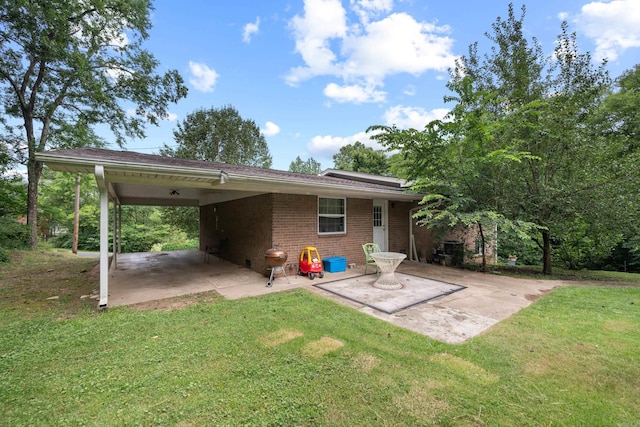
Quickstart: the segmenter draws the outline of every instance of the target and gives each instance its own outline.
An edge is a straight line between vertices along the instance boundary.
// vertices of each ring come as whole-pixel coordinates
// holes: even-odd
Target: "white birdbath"
[[[395,271],[398,265],[406,258],[406,254],[391,252],[375,252],[370,254],[371,258],[373,258],[377,265],[380,271],[380,275],[376,282],[372,285],[377,288],[390,290],[401,289],[403,286],[397,279],[395,275]]]

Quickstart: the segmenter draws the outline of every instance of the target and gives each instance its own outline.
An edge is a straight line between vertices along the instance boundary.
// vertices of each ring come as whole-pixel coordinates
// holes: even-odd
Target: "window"
[[[346,200],[343,198],[326,198],[318,197],[318,234],[331,234],[346,233]]]
[[[383,216],[382,213],[382,206],[380,205],[374,205],[373,208],[373,226],[376,227],[381,227],[383,226],[382,221]]]

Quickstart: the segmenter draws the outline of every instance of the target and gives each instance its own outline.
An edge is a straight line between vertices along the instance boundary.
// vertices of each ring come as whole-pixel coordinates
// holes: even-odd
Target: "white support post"
[[[104,168],[100,165],[95,165],[95,175],[100,193],[100,291],[99,308],[106,308],[108,303],[109,251],[109,240],[108,236],[109,222],[108,190],[105,179]]]
[[[122,224],[122,204],[118,202],[118,226],[117,230],[118,240],[117,252],[120,254],[122,253],[121,250],[121,244]]]
[[[117,213],[117,203],[118,202],[114,201],[113,206],[113,215],[112,226],[113,234],[112,238],[113,258],[113,262],[114,268],[117,268],[117,218],[118,220]]]

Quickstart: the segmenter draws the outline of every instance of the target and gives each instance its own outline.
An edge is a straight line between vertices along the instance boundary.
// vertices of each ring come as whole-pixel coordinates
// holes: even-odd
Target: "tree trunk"
[[[42,163],[35,160],[35,156],[30,156],[27,163],[28,185],[27,210],[27,223],[30,227],[31,233],[30,245],[32,248],[36,248],[38,243],[38,235],[37,216],[38,208],[37,204],[38,198],[38,186],[43,167]]]
[[[75,187],[75,194],[74,217],[74,230],[72,248],[72,253],[77,254],[78,252],[79,228],[79,220],[80,198],[80,176],[79,172],[76,176]]]
[[[543,275],[552,275],[551,256],[551,251],[550,234],[549,230],[542,230],[543,246]]]

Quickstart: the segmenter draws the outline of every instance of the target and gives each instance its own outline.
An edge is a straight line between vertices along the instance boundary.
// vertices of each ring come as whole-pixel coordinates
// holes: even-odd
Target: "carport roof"
[[[95,148],[80,148],[65,150],[56,150],[38,153],[36,157],[54,171],[77,173],[95,173],[99,166],[104,172],[104,180],[109,186],[111,197],[116,198],[123,204],[140,205],[167,205],[198,206],[268,193],[300,194],[333,197],[348,197],[405,201],[419,200],[422,196],[407,191],[399,185],[397,180],[369,175],[369,179],[355,179],[346,174],[338,176],[319,176],[217,162],[183,159],[142,153]]]

